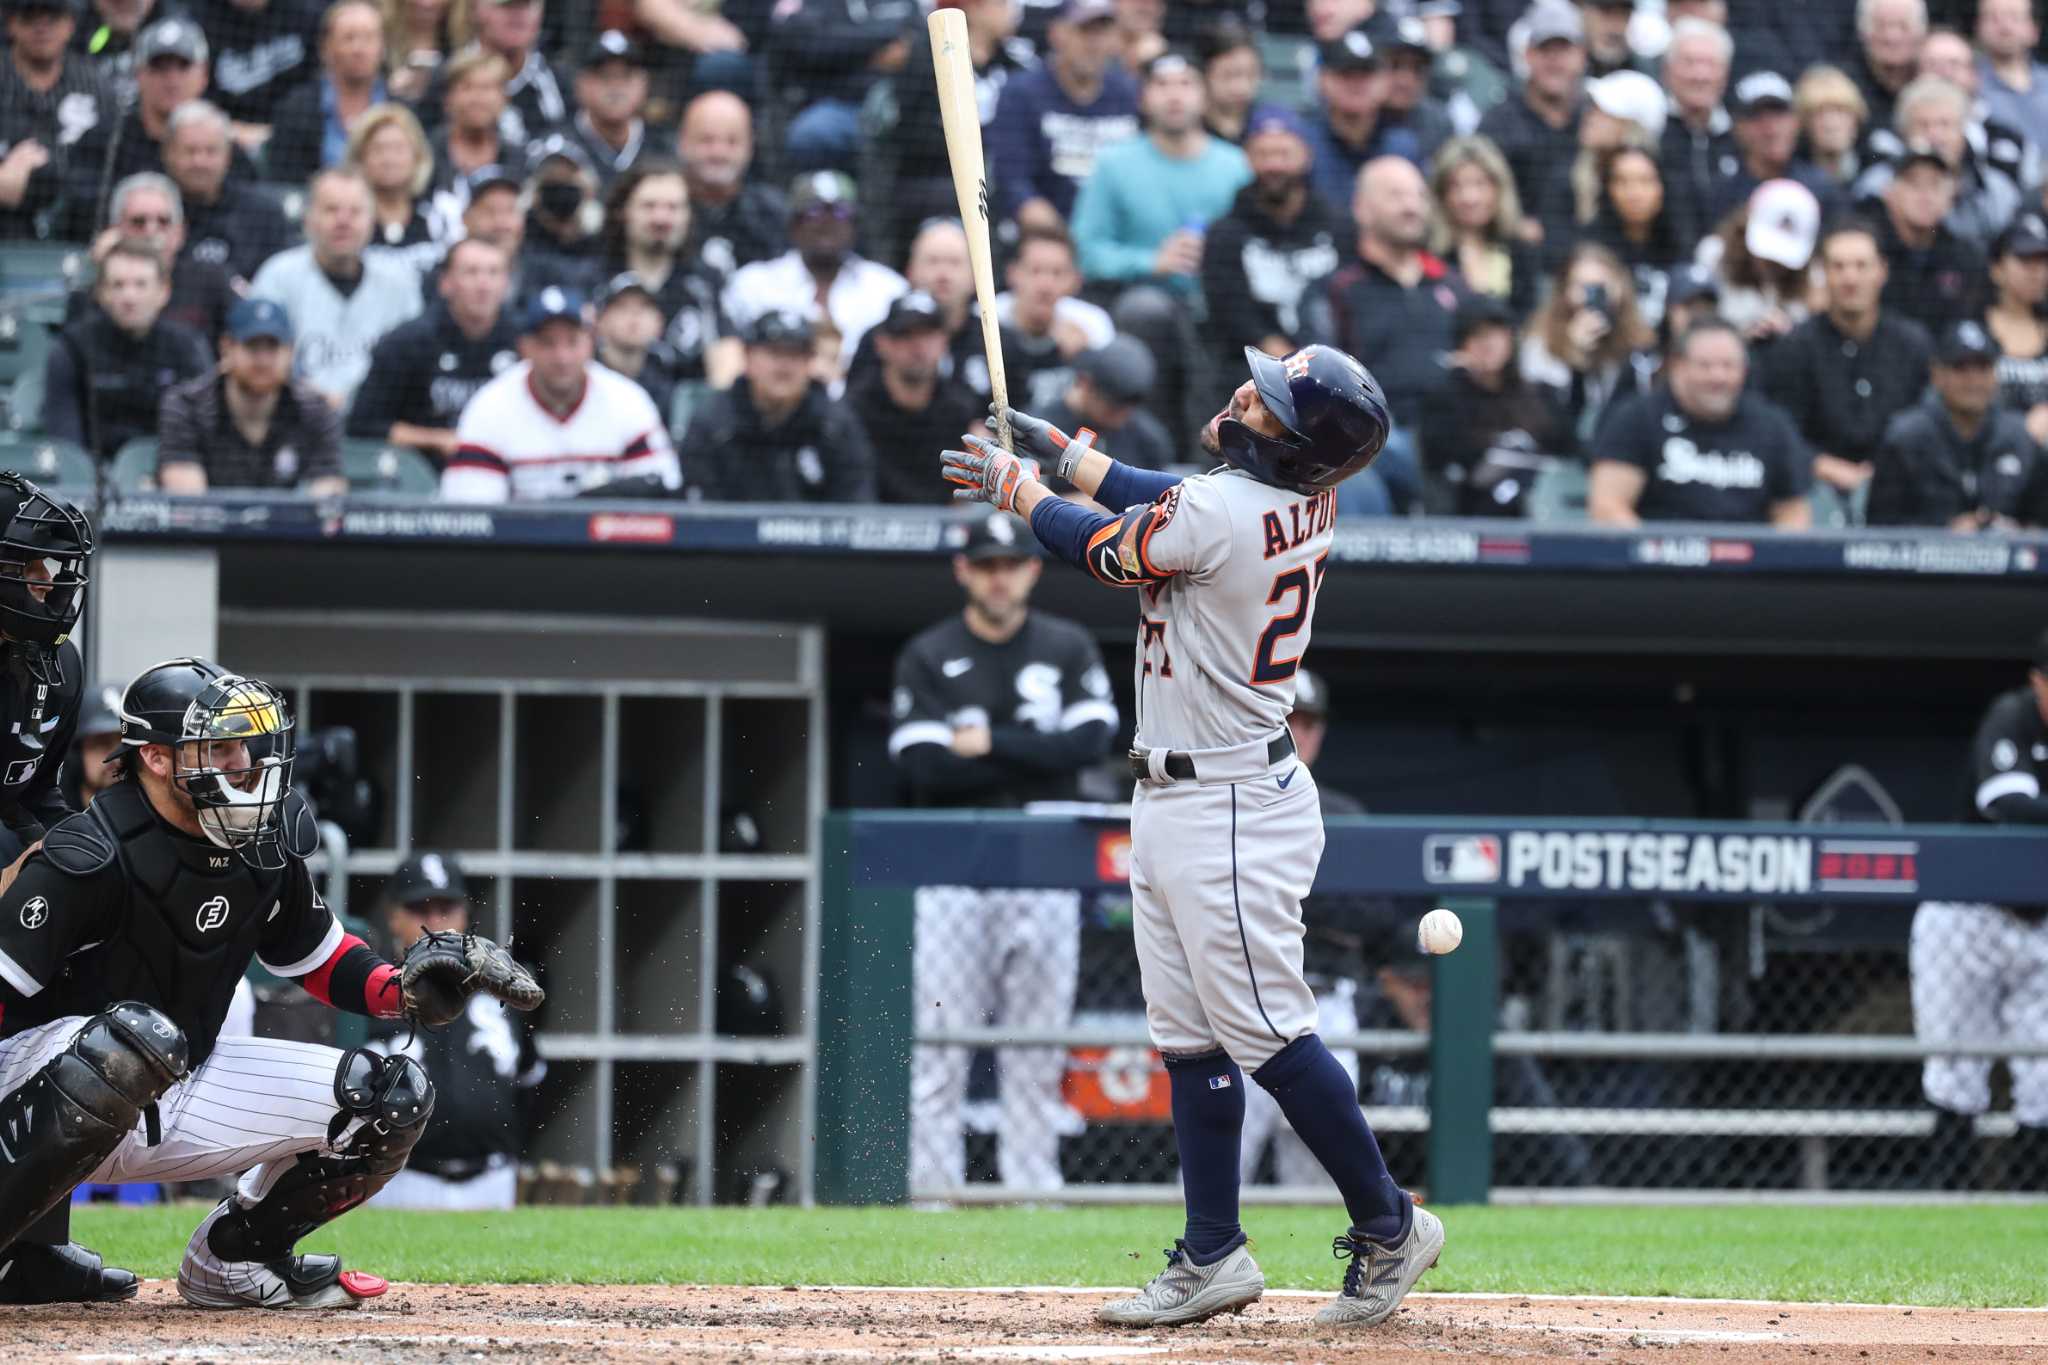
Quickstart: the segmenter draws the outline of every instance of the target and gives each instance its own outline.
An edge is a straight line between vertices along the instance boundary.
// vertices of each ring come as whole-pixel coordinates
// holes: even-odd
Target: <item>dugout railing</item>
[[[1423,1176],[1435,1200],[1795,1196],[1920,1190],[1913,1168],[1936,1123],[1917,1091],[1918,1062],[1927,1056],[2048,1057],[2048,1042],[1952,1037],[1925,1045],[1899,1007],[1907,923],[1922,900],[2038,904],[2048,877],[2048,838],[2024,831],[1952,826],[1871,826],[1511,819],[1352,818],[1331,820],[1316,896],[1382,898],[1396,931],[1412,932],[1412,912],[1438,903],[1457,909],[1467,929],[1459,952],[1413,965],[1429,977],[1426,1027],[1356,1028],[1327,1035],[1334,1048],[1357,1050],[1367,1071],[1364,1108],[1407,1177]],[[989,1179],[939,1191],[909,1186],[909,1079],[914,1046],[1054,1046],[1069,1051],[1069,1090],[1092,1069],[1116,1069],[1122,1088],[1142,1087],[1150,1053],[1139,1014],[1087,1018],[1056,1028],[955,1027],[916,1031],[911,973],[917,887],[1067,888],[1115,896],[1125,875],[1128,822],[1110,809],[1084,816],[861,811],[827,817],[821,956],[817,1189],[821,1201],[872,1202],[941,1196],[959,1203],[1021,1197]],[[1531,970],[1526,959],[1567,932],[1529,936],[1529,924],[1591,914],[1607,927],[1675,913],[1686,919],[1685,942],[1717,935],[1753,957],[1769,916],[1833,924],[1835,933],[1779,943],[1770,991],[1818,1000],[1851,984],[1891,1006],[1833,1009],[1828,1030],[1783,1031],[1803,1001],[1777,1002],[1780,1025],[1615,1029],[1502,1018],[1504,984]],[[1090,1171],[1071,1171],[1059,1198],[1072,1202],[1178,1197],[1169,1158],[1129,1163],[1123,1176],[1097,1149]],[[1411,1103],[1375,1103],[1376,1071],[1407,1060],[1426,1078]],[[1615,1181],[1560,1174],[1583,1150],[1599,1150]],[[2015,1128],[2001,1099],[1974,1127],[1995,1146]],[[1313,1192],[1273,1184],[1246,1187],[1247,1199],[1291,1200]],[[1597,1094],[1599,1102],[1530,1102],[1552,1091]],[[1623,940],[1603,930],[1592,958]],[[1856,975],[1871,960],[1888,963],[1887,974]],[[1533,1091],[1516,1076],[1550,1072]]]

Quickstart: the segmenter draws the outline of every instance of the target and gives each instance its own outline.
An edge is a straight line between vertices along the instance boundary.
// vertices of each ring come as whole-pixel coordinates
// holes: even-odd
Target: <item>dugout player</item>
[[[1079,773],[1107,752],[1119,720],[1099,651],[1083,627],[1029,607],[1042,565],[1029,535],[1013,518],[996,512],[972,523],[952,569],[968,600],[963,610],[911,639],[897,660],[889,748],[912,804],[930,807],[1020,807],[1031,801],[1076,798]],[[1076,890],[919,887],[915,897],[914,979],[920,1032],[982,1026],[991,1010],[1012,1029],[1059,1029],[1070,1021],[1078,978],[1080,897]],[[1066,1055],[1058,1047],[1014,1047],[997,1053],[1001,1109],[998,1166],[1005,1188],[1037,1194],[1062,1187],[1058,1142],[1065,1117],[1061,1088]],[[916,1048],[912,1070],[910,1187],[915,1194],[942,1194],[966,1182],[963,1115],[971,1050],[957,1046]]]
[[[1010,414],[1023,447],[1113,513],[1105,515],[1056,497],[1027,462],[976,436],[941,457],[957,495],[1027,515],[1039,540],[1107,585],[1139,589],[1130,885],[1148,1026],[1168,1072],[1188,1223],[1164,1270],[1134,1297],[1105,1304],[1097,1315],[1108,1324],[1150,1327],[1197,1321],[1253,1303],[1265,1288],[1238,1217],[1245,1073],[1263,1085],[1342,1193],[1351,1221],[1332,1249],[1348,1264],[1341,1294],[1317,1312],[1321,1324],[1371,1326],[1388,1318],[1443,1248],[1444,1226],[1396,1185],[1360,1108],[1355,1083],[1317,1034],[1316,1002],[1302,974],[1302,899],[1312,886],[1325,840],[1315,784],[1286,725],[1331,544],[1338,484],[1369,465],[1385,445],[1393,421],[1380,386],[1352,356],[1318,344],[1279,359],[1246,347],[1251,376],[1204,429],[1201,443],[1222,465],[1190,479],[1123,466],[1032,416]]]
[[[320,843],[309,811],[292,790],[293,723],[284,700],[267,685],[190,657],[154,666],[133,679],[122,696],[121,779],[85,812],[55,825],[0,898],[0,1122],[9,1160],[0,1165],[0,1242],[11,1241],[81,1183],[200,1179],[242,1173],[238,1188],[199,1223],[179,1268],[179,1294],[202,1307],[347,1307],[386,1288],[378,1277],[342,1270],[338,1256],[293,1254],[304,1234],[365,1201],[401,1167],[433,1108],[434,1089],[416,1062],[302,1043],[219,1036],[234,990],[253,958],[335,1008],[387,1019],[416,1008],[411,978],[349,934],[322,902],[302,859]],[[462,947],[499,956],[496,946],[475,938]]]
[[[1912,926],[1909,959],[1916,1034],[1921,1042],[2006,1040],[2033,1045],[2048,1043],[2048,904],[2020,905],[1926,902],[1917,909]],[[2048,829],[2048,630],[2036,640],[2026,686],[2003,693],[1989,706],[1972,742],[1970,792],[1967,821]],[[1929,1056],[1923,1064],[1922,1091],[1937,1115],[1924,1178],[1929,1188],[1958,1188],[1966,1184],[1976,1119],[1990,1108],[1991,1057]],[[2048,1190],[2048,1057],[2009,1058],[2013,1109],[2019,1126],[2007,1167],[2009,1189]]]

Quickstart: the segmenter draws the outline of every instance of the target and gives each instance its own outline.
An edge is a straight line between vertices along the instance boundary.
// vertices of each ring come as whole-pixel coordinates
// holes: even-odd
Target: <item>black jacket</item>
[[[1553,178],[1564,175],[1576,157],[1580,114],[1576,112],[1564,128],[1553,128],[1535,113],[1519,90],[1483,116],[1477,130],[1495,142],[1509,164],[1521,202],[1532,215],[1556,200],[1547,189]],[[1543,220],[1547,242],[1557,234],[1571,235],[1576,228],[1568,216],[1562,221]]]
[[[868,64],[878,51],[900,38],[909,39],[924,31],[920,7],[912,0],[804,0],[799,5],[776,5],[770,27],[768,58],[777,72],[776,88],[793,107],[829,98],[858,104],[879,75]],[[906,63],[904,69],[915,78],[929,73],[929,65],[921,69]]]
[[[231,0],[196,0],[191,13],[208,36],[213,68],[206,97],[239,123],[269,124],[275,106],[289,90],[314,75],[321,15],[325,7],[321,0],[270,0],[260,9],[247,9]]]
[[[277,182],[304,184],[323,166],[322,153],[325,136],[325,115],[322,108],[323,78],[316,71],[277,100],[271,116],[272,133],[264,148],[265,179]]]
[[[939,379],[931,401],[922,411],[908,411],[896,405],[879,368],[847,386],[845,402],[859,418],[874,451],[877,492],[883,502],[951,505],[951,488],[936,475],[936,452],[958,446],[960,438],[974,422],[984,419],[986,404],[959,380]]]
[[[1874,205],[1868,216],[1875,228],[1879,246],[1889,265],[1889,277],[1881,298],[1884,310],[1909,317],[1936,334],[1953,322],[1981,317],[1989,297],[1987,264],[1983,253],[1943,225],[1937,227],[1932,244],[1924,249],[1910,248],[1903,242],[1882,205]]]
[[[866,434],[852,410],[813,384],[790,416],[768,428],[753,401],[748,380],[741,378],[730,389],[713,394],[692,416],[680,453],[686,484],[698,496],[727,501],[868,503],[876,499],[875,460]]]
[[[219,199],[209,205],[185,198],[186,242],[182,255],[220,267],[231,279],[250,280],[268,257],[298,244],[300,238],[279,207],[263,193],[230,180],[224,183]]]
[[[1422,275],[1415,287],[1404,286],[1376,266],[1355,256],[1308,290],[1303,302],[1303,321],[1309,339],[1335,345],[1363,362],[1380,382],[1398,425],[1406,427],[1418,422],[1425,397],[1445,381],[1444,355],[1452,349],[1452,324],[1457,308],[1468,294],[1460,276],[1441,260],[1424,254]]]
[[[2033,526],[2048,524],[2048,461],[2026,432],[2023,415],[1994,407],[1974,438],[1966,441],[1956,430],[1939,395],[1930,390],[1919,403],[1893,417],[1878,451],[1867,512],[1867,524],[1945,526],[1957,516],[1981,510]]]
[[[1296,345],[1305,340],[1300,305],[1309,285],[1335,271],[1347,251],[1352,234],[1349,216],[1309,188],[1303,209],[1290,223],[1280,223],[1261,206],[1255,182],[1239,190],[1230,212],[1210,225],[1202,256],[1202,293],[1208,309],[1208,330],[1227,373],[1235,372],[1243,345],[1255,345],[1266,336],[1280,335]]]
[[[196,331],[161,318],[139,341],[121,330],[95,305],[59,333],[46,360],[44,424],[50,435],[77,443],[103,459],[112,457],[128,440],[156,434],[161,399],[166,390],[208,371],[214,362],[210,346]]]
[[[1524,383],[1511,362],[1501,390],[1479,387],[1463,369],[1450,368],[1444,383],[1424,400],[1419,433],[1432,486],[1448,510],[1464,516],[1521,516],[1526,495],[1545,456],[1571,455],[1576,445],[1571,423],[1552,388]]]
[[[1665,188],[1665,212],[1671,216],[1682,240],[1695,242],[1716,227],[1715,208],[1727,194],[1726,183],[1743,173],[1730,122],[1718,108],[1705,133],[1691,128],[1674,115],[1666,122],[1659,157]]]
[[[1762,380],[1767,395],[1784,409],[1813,450],[1860,462],[1872,460],[1893,416],[1917,402],[1927,384],[1931,341],[1925,329],[1911,320],[1882,312],[1872,336],[1860,343],[1848,340],[1824,313],[1808,319],[1763,352]]]
[[[444,301],[436,300],[426,313],[386,334],[372,349],[369,370],[347,413],[345,432],[351,438],[386,440],[394,423],[405,422],[431,428],[454,429],[462,411],[479,388],[518,361],[518,330],[507,309],[501,311],[495,325],[482,336],[471,340],[455,322]]]
[[[685,252],[728,278],[738,267],[779,256],[788,250],[788,205],[783,193],[767,185],[747,183],[733,200],[719,206],[692,197],[691,209],[692,225]]]
[[[55,235],[71,241],[89,242],[106,223],[105,211],[113,188],[133,173],[163,173],[162,144],[148,136],[139,112],[132,110],[117,121],[95,127],[81,138],[68,163],[64,195]],[[229,181],[247,183],[260,179],[255,163],[239,145],[231,143]]]

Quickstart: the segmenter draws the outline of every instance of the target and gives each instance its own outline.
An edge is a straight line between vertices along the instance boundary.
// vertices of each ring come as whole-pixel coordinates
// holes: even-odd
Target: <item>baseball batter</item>
[[[1103,1305],[1102,1320],[1128,1326],[1174,1325],[1244,1308],[1265,1289],[1238,1216],[1245,1073],[1264,1087],[1343,1194],[1351,1224],[1333,1248],[1348,1264],[1341,1294],[1317,1313],[1321,1323],[1375,1325],[1389,1316],[1444,1246],[1443,1225],[1396,1186],[1362,1113],[1354,1082],[1316,1033],[1317,1004],[1302,975],[1302,899],[1312,886],[1324,843],[1319,797],[1286,726],[1331,542],[1337,485],[1372,462],[1387,438],[1391,417],[1378,385],[1355,358],[1315,345],[1280,360],[1247,347],[1251,376],[1203,431],[1203,443],[1224,465],[1187,480],[1123,466],[1035,417],[1010,414],[1020,444],[1113,513],[1105,515],[1053,496],[1032,464],[977,436],[942,457],[944,476],[965,496],[1025,515],[1041,543],[1109,585],[1139,590],[1131,868],[1135,937],[1151,1035],[1167,1066],[1187,1223],[1162,1272],[1135,1296]]]

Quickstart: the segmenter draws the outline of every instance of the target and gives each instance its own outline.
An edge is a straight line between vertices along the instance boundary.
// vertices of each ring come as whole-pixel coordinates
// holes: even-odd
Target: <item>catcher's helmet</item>
[[[206,659],[180,658],[147,669],[128,684],[120,705],[121,751],[126,753],[150,744],[170,745],[174,758],[173,780],[193,801],[201,831],[215,844],[232,850],[254,868],[275,869],[286,865],[285,822],[295,751],[294,722],[285,699],[266,683],[237,675]]]
[[[5,633],[8,654],[20,660],[37,681],[54,685],[62,681],[58,649],[74,628],[81,613],[94,543],[90,522],[72,505],[49,495],[18,473],[0,470],[0,631]]]
[[[1332,487],[1369,465],[1384,445],[1393,423],[1382,390],[1367,370],[1354,357],[1326,345],[1309,345],[1280,360],[1250,346],[1245,351],[1258,397],[1286,430],[1280,437],[1265,436],[1227,414],[1217,424],[1218,448],[1224,460],[1265,482],[1309,495]]]

